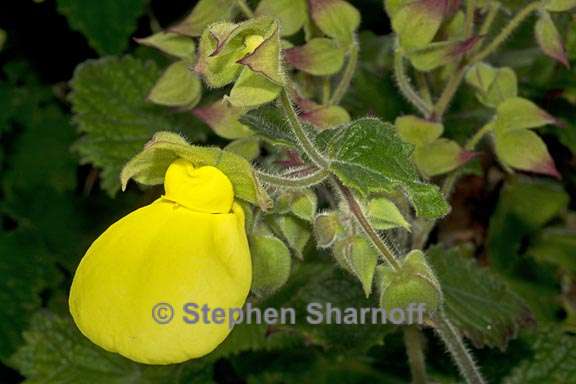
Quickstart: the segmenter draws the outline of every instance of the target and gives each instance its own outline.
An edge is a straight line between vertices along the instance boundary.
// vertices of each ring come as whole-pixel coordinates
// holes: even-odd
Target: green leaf
[[[189,66],[186,61],[179,61],[170,65],[165,71],[150,92],[147,99],[159,105],[178,107],[192,108],[198,103],[201,97],[201,81]]]
[[[317,76],[335,75],[342,67],[344,61],[345,51],[335,40],[326,38],[313,38],[304,45],[288,49],[284,51],[284,55],[286,62],[301,71]]]
[[[444,128],[442,124],[425,120],[413,115],[408,115],[399,117],[396,119],[395,124],[398,134],[402,140],[417,147],[423,145],[432,143],[442,135]]]
[[[545,143],[538,135],[531,131],[526,129],[522,130],[514,130],[502,133],[495,132],[495,147],[496,153],[499,159],[505,166],[520,170],[553,176],[557,178],[562,178],[557,170],[554,161],[549,153]]]
[[[147,185],[155,185],[163,182],[165,173],[168,167],[174,160],[181,158],[199,166],[209,165],[218,168],[229,178],[233,185],[236,198],[258,205],[263,209],[269,209],[271,202],[265,191],[259,185],[249,162],[243,158],[231,152],[224,151],[216,147],[201,147],[188,144],[185,139],[177,134],[168,132],[159,132],[145,145],[143,150],[132,158],[123,169],[121,175],[122,186],[124,190],[129,179],[134,178],[137,182]]]
[[[576,7],[576,0],[547,0],[545,3],[545,8],[549,11],[558,12],[562,12],[567,11],[575,7]]]
[[[309,6],[310,14],[315,23],[322,32],[328,36],[333,38],[339,41],[345,45],[351,44],[354,38],[354,34],[360,23],[361,16],[358,10],[349,3],[343,0],[309,0]]]
[[[278,235],[280,237],[285,241],[293,252],[295,257],[299,259],[303,259],[304,249],[311,237],[311,232],[309,226],[305,221],[290,215],[275,215],[270,222],[271,226]]]
[[[19,370],[27,379],[24,383],[31,384],[57,384],[61,383],[74,384],[118,384],[130,382],[137,382],[143,384],[166,384],[177,383],[178,377],[182,374],[180,366],[148,366],[135,363],[118,355],[102,350],[82,335],[70,318],[57,315],[47,311],[41,311],[36,313],[31,322],[30,328],[24,332],[25,344],[9,359],[9,364]]]
[[[287,122],[278,108],[271,106],[266,106],[245,115],[239,120],[246,125],[257,135],[273,144],[275,144],[294,148],[298,148],[299,144],[297,139],[293,134]]]
[[[446,313],[455,326],[478,347],[486,346],[499,348],[505,350],[509,340],[516,337],[520,329],[533,323],[533,318],[528,308],[523,301],[489,270],[479,267],[464,248],[453,248],[449,250],[445,250],[440,247],[434,247],[428,251],[428,260],[441,284],[444,295],[444,308]]]
[[[541,326],[538,330],[526,338],[533,353],[532,357],[523,361],[520,365],[514,368],[510,375],[503,380],[503,384],[538,384],[542,383],[553,384],[562,384],[574,382],[576,379],[576,338],[572,335],[564,333],[556,324],[546,324]]]
[[[407,53],[407,55],[414,67],[419,70],[424,72],[428,72],[448,64],[456,62],[458,60],[475,47],[480,40],[481,39],[475,36],[466,40],[458,41],[449,41],[432,43],[423,48],[414,50]]]
[[[396,135],[394,127],[372,118],[362,118],[345,127],[323,131],[318,137],[319,144],[325,147],[325,151],[331,160],[330,168],[344,184],[362,194],[367,195],[373,192],[392,192],[401,187],[406,192],[414,207],[418,216],[430,218],[443,216],[448,213],[449,207],[436,185],[422,183],[419,179],[418,173],[410,158],[413,150],[413,146],[404,142]]]
[[[476,64],[467,71],[466,76],[466,81],[471,85],[478,89],[476,96],[480,102],[490,107],[498,107],[498,105],[508,99],[516,97],[518,92],[517,85],[517,77],[513,69],[507,67],[503,68],[495,68],[485,63],[481,62]]]
[[[507,99],[498,105],[495,126],[496,132],[504,132],[508,131],[541,127],[548,124],[552,124],[556,123],[556,119],[529,100],[517,97]]]
[[[306,0],[261,0],[258,4],[255,12],[257,16],[267,16],[277,18],[280,25],[280,31],[282,36],[287,36],[292,35],[300,30],[307,18],[307,7]]]
[[[59,12],[65,15],[71,27],[80,32],[87,38],[90,44],[100,55],[117,54],[122,52],[127,48],[130,36],[136,30],[137,20],[144,12],[146,1],[142,0],[124,0],[121,5],[115,0],[87,0],[83,1],[69,0],[57,0]]]
[[[543,180],[530,180],[518,179],[506,184],[501,193],[496,210],[490,221],[487,244],[492,267],[499,271],[509,273],[515,270],[519,260],[519,251],[524,237],[531,235],[563,211],[567,209],[570,197],[558,184]]]
[[[252,291],[261,296],[267,296],[285,284],[290,275],[291,265],[291,260],[290,251],[281,240],[271,235],[260,235],[256,234],[250,237],[250,249],[252,257],[252,266],[253,270],[252,283]]]
[[[377,263],[379,257],[378,253],[364,236],[357,235],[339,241],[334,245],[333,252],[336,259],[341,266],[355,276],[361,283],[365,296],[369,297],[372,291],[372,285]]]
[[[459,144],[451,140],[441,138],[427,145],[416,148],[414,155],[414,160],[418,168],[423,175],[427,177],[431,177],[451,172],[469,160],[474,156],[472,153],[464,151]]]
[[[383,197],[377,197],[379,198],[370,199],[366,207],[368,212],[366,212],[375,228],[379,230],[386,230],[394,228],[401,227],[407,230],[410,230],[411,226],[406,220],[400,211],[394,203],[388,199]]]
[[[61,277],[59,272],[51,262],[51,258],[44,245],[37,236],[28,231],[19,230],[10,233],[0,232],[0,287],[0,357],[3,361],[22,343],[21,333],[26,326],[32,313],[42,306],[41,293],[50,288],[54,288],[59,284]]]
[[[248,68],[244,68],[235,83],[229,95],[224,99],[233,106],[239,108],[253,108],[272,101],[276,99],[282,89],[282,87],[274,83],[264,76],[254,72]]]
[[[140,39],[136,39],[137,43],[155,48],[163,52],[178,58],[187,60],[191,62],[195,61],[195,45],[194,40],[186,36],[170,32],[158,32],[146,38]]]
[[[552,228],[542,231],[532,243],[530,247],[527,251],[527,254],[535,258],[537,261],[552,264],[563,270],[566,270],[572,273],[576,273],[576,259],[572,256],[576,254],[576,232],[560,228]]]
[[[234,153],[244,158],[250,162],[254,161],[260,154],[260,140],[256,137],[248,137],[231,141],[223,150]]]
[[[200,0],[197,3],[191,13],[179,24],[169,29],[172,31],[184,35],[193,37],[200,36],[207,26],[217,22],[231,20],[237,11],[237,0]]]
[[[142,61],[129,56],[121,58],[110,58],[88,61],[77,68],[71,84],[72,92],[70,97],[75,121],[83,135],[73,148],[80,154],[82,163],[91,163],[102,170],[102,187],[113,196],[120,188],[119,174],[124,164],[137,153],[156,131],[177,131],[186,135],[192,140],[203,138],[205,134],[203,129],[193,126],[193,118],[187,114],[178,114],[147,102],[145,99],[149,91],[160,76],[160,71],[154,63]]]
[[[566,67],[569,68],[570,66],[565,48],[560,34],[549,13],[545,11],[541,11],[535,26],[535,33],[536,39],[540,47],[545,54],[561,63]]]
[[[193,114],[204,122],[218,135],[227,139],[233,139],[247,137],[253,135],[253,133],[248,126],[240,123],[239,118],[244,114],[245,110],[244,108],[237,108],[222,100],[218,100],[212,104],[195,108],[192,112]]]
[[[309,123],[321,131],[322,130],[336,127],[350,122],[350,116],[347,110],[340,106],[336,105],[325,105],[317,104],[316,102],[297,97],[295,102],[300,112],[300,118],[304,121]]]
[[[424,48],[433,40],[439,29],[444,17],[445,8],[445,3],[450,0],[444,1],[417,0],[411,2],[403,1],[401,6],[395,6],[391,16],[393,29],[399,37],[400,44],[404,49],[408,50]]]

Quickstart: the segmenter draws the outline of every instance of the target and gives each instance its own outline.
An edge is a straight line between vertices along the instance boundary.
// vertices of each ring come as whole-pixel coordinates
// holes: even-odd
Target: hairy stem
[[[465,35],[467,38],[472,36],[474,29],[474,22],[476,7],[476,0],[467,0],[466,5],[465,28]]]
[[[407,351],[408,358],[412,379],[412,384],[426,384],[427,382],[425,356],[423,351],[422,334],[420,330],[415,326],[408,326],[403,328],[405,346]]]
[[[324,77],[322,80],[322,105],[326,105],[330,103],[331,91],[331,84],[330,77]]]
[[[335,182],[347,203],[351,212],[366,235],[391,268],[399,271],[400,265],[392,249],[380,236],[371,224],[367,217],[365,215],[361,205],[356,198],[351,190],[342,184],[340,181],[336,180]]]
[[[451,77],[436,104],[434,108],[433,117],[435,121],[441,121],[460,85],[464,77],[466,70],[466,66],[462,64],[455,74]]]
[[[455,327],[450,322],[443,313],[439,313],[437,317],[434,319],[435,329],[447,348],[459,369],[461,374],[468,384],[484,384],[485,382],[469,351],[466,347],[460,335]]]
[[[515,29],[519,27],[523,21],[529,17],[533,12],[539,9],[542,4],[540,1],[536,1],[529,4],[514,16],[512,19],[492,41],[472,58],[471,62],[475,63],[483,60],[493,53],[508,39]]]
[[[354,41],[350,47],[347,64],[339,83],[334,91],[330,100],[330,105],[336,105],[340,103],[345,94],[348,90],[351,83],[352,78],[356,70],[357,64],[358,63],[359,49],[357,42]]]
[[[432,106],[421,98],[413,88],[405,70],[404,59],[404,55],[400,48],[396,48],[394,59],[394,70],[396,81],[401,92],[408,101],[421,113],[426,117],[430,116],[432,110]]]
[[[255,16],[254,12],[251,9],[248,5],[245,0],[237,0],[236,2],[240,9],[243,14],[248,18],[254,18]]]
[[[286,116],[288,120],[293,133],[300,143],[301,148],[314,164],[323,170],[328,167],[329,163],[317,149],[314,144],[305,131],[293,106],[287,90],[283,89],[280,94],[279,100]]]
[[[325,170],[318,170],[302,177],[292,177],[272,174],[261,171],[256,172],[258,178],[264,183],[283,188],[304,188],[313,186],[322,183],[331,174]]]
[[[481,36],[485,36],[490,30],[497,15],[501,5],[497,2],[490,2],[488,12],[480,29],[479,34]]]

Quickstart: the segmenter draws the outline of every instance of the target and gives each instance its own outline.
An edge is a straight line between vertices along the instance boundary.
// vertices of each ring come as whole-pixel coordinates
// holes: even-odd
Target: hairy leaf
[[[110,58],[88,61],[77,68],[71,84],[73,90],[70,98],[75,116],[74,119],[83,135],[74,148],[80,154],[82,163],[91,163],[102,170],[102,187],[113,196],[120,188],[120,171],[127,161],[136,154],[156,131],[176,131],[186,135],[193,141],[204,137],[204,130],[197,126],[193,127],[193,118],[188,114],[175,113],[163,107],[153,105],[145,100],[150,90],[160,76],[160,71],[154,63],[142,61],[129,56],[121,58]]]
[[[448,213],[449,206],[436,186],[421,182],[416,169],[410,158],[413,150],[413,146],[402,141],[397,135],[393,126],[371,118],[364,118],[356,121],[347,126],[336,129],[323,131],[318,137],[319,144],[323,145],[327,154],[331,159],[331,169],[345,185],[355,189],[359,193],[366,195],[372,192],[391,192],[401,187],[406,192],[419,216],[431,218],[443,216]]]
[[[495,275],[488,270],[481,268],[461,249],[456,248],[448,250],[437,247],[428,250],[428,259],[441,284],[444,295],[444,305],[446,313],[458,329],[478,347],[485,346],[498,347],[504,351],[509,340],[516,337],[519,330],[533,322],[532,316],[528,308],[519,297],[513,292]]]
[[[71,27],[85,35],[92,47],[101,55],[122,53],[128,45],[129,39],[136,28],[136,20],[144,13],[145,0],[125,0],[120,3],[116,0],[86,0],[82,1],[70,0],[58,0],[58,10],[66,16]]]

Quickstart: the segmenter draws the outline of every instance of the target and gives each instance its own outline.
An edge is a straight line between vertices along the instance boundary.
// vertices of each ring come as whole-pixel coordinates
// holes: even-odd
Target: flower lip
[[[217,214],[230,213],[234,199],[233,185],[223,172],[216,168],[211,166],[204,166],[196,168],[189,162],[183,159],[178,159],[171,164],[166,172],[164,184],[165,188],[165,198],[191,210],[204,213]]]

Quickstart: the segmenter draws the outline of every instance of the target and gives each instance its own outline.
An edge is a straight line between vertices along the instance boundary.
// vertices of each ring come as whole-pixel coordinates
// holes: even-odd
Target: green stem
[[[400,48],[396,48],[394,58],[394,70],[396,81],[401,92],[408,101],[420,112],[426,117],[430,116],[432,110],[432,106],[421,98],[416,91],[412,88],[411,83],[405,71],[404,56]]]
[[[495,2],[490,2],[489,6],[489,10],[481,27],[479,33],[480,36],[485,36],[490,30],[497,15],[500,8],[500,4],[501,3],[493,1]]]
[[[410,368],[412,379],[412,384],[426,384],[427,382],[425,356],[423,352],[422,335],[421,331],[415,326],[408,326],[403,328],[405,345],[407,352]]]
[[[293,106],[287,90],[283,89],[280,94],[279,100],[291,127],[292,131],[299,142],[303,151],[315,165],[322,169],[327,168],[329,164],[328,160],[324,158],[322,154],[317,150],[314,144],[305,131]]]
[[[465,148],[467,150],[473,150],[484,136],[491,131],[492,127],[491,123],[486,125],[476,132],[470,140],[466,143]]]
[[[245,0],[237,0],[236,2],[242,12],[248,19],[256,17],[254,13],[248,5]]]
[[[351,46],[349,52],[347,64],[340,81],[331,97],[330,102],[331,105],[335,105],[339,104],[344,96],[348,90],[351,83],[352,78],[356,70],[357,64],[358,63],[359,49],[358,45],[356,41],[354,41]]]
[[[322,183],[331,174],[325,170],[317,170],[317,171],[302,177],[290,177],[278,175],[275,175],[261,171],[256,172],[257,177],[264,183],[283,188],[304,188],[313,186]]]
[[[418,86],[420,93],[421,94],[423,99],[428,105],[432,105],[433,101],[432,100],[432,96],[426,75],[426,74],[422,72],[416,71],[415,75]]]
[[[472,63],[478,62],[483,60],[493,53],[507,40],[517,27],[535,11],[539,9],[542,4],[540,1],[536,1],[529,4],[518,13],[514,17],[491,42],[491,43],[471,58]]]
[[[467,38],[472,36],[474,29],[474,22],[476,7],[476,0],[468,0],[466,4],[465,28],[465,35]]]
[[[379,235],[365,215],[361,205],[356,198],[351,190],[342,184],[340,181],[336,180],[335,182],[347,203],[351,212],[366,235],[388,264],[392,269],[397,271],[400,269],[400,265],[392,249]]]
[[[436,331],[448,349],[458,367],[461,374],[468,384],[484,384],[485,382],[469,351],[464,344],[462,339],[459,333],[442,312],[434,319],[435,329]]]
[[[434,108],[433,116],[434,120],[438,121],[442,121],[442,119],[462,81],[464,77],[466,70],[466,65],[462,65],[452,77],[451,77],[436,104]]]

